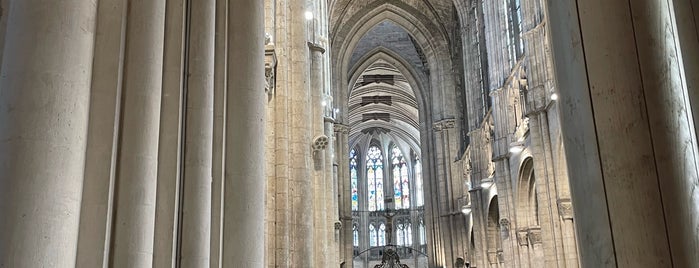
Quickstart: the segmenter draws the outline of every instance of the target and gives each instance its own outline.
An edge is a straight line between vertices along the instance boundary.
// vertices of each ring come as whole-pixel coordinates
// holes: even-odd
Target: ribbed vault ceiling
[[[362,143],[371,139],[384,140],[380,137],[386,134],[388,139],[410,146],[414,151],[419,152],[419,122],[417,102],[414,91],[402,73],[394,65],[380,58],[374,62],[365,69],[351,88],[349,99],[349,123],[351,128],[350,137],[350,144]]]

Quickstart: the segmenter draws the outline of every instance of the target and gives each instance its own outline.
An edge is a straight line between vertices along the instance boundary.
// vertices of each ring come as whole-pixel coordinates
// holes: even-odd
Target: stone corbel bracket
[[[273,43],[269,43],[265,45],[265,91],[271,98],[275,93],[276,72],[277,60],[275,47]]]
[[[314,138],[312,146],[313,151],[316,152],[321,151],[326,149],[329,143],[329,139],[327,136],[323,135],[319,135]]]
[[[326,51],[325,47],[320,43],[308,42],[307,41],[308,46],[311,51],[317,51],[321,53],[322,54],[324,54]]]

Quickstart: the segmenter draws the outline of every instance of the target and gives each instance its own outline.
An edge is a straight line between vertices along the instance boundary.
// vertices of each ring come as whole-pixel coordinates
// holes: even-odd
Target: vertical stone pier
[[[120,149],[118,160],[116,201],[113,244],[110,267],[151,267],[153,263],[156,196],[161,98],[163,67],[163,52],[165,0],[155,0],[151,1],[131,1],[127,14],[126,46],[125,57]]]
[[[264,266],[264,240],[265,154],[264,142],[265,124],[265,105],[266,101],[264,67],[264,1],[254,0],[232,0],[229,4],[228,39],[228,82],[226,136],[225,181],[223,233],[223,267],[241,267],[260,268]]]
[[[96,1],[33,1],[16,1],[11,5],[4,46],[2,73],[0,77],[0,155],[0,246],[0,267],[75,267],[76,261],[81,201],[82,195],[95,30]]]
[[[680,50],[675,18],[677,9],[691,9],[691,4],[683,0],[684,6],[673,6],[663,1],[640,0],[636,1],[547,1],[556,71],[560,92],[561,121],[569,170],[573,204],[586,204],[574,206],[582,267],[692,267],[699,262],[699,238],[696,234],[699,224],[697,195],[690,190],[699,187],[696,132],[693,126],[685,73],[681,71]]]
[[[216,0],[203,0],[190,3],[190,26],[188,62],[189,74],[187,89],[185,135],[184,144],[185,148],[184,165],[182,219],[180,263],[181,267],[206,267],[210,265],[210,247],[211,233],[213,130],[214,108],[214,69]]]

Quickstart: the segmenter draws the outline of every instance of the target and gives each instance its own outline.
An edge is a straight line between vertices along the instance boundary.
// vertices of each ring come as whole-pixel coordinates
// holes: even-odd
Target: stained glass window
[[[415,175],[416,195],[416,203],[418,207],[424,205],[424,199],[423,184],[422,173],[421,164],[420,160],[416,157],[415,162],[415,168],[414,166]]]
[[[402,198],[400,180],[400,169],[398,160],[394,157],[392,164],[393,164],[393,174],[394,188],[393,186],[394,192],[394,196],[395,208],[402,208]]]
[[[368,196],[367,198],[369,211],[383,210],[385,209],[384,205],[383,178],[383,165],[382,161],[383,159],[381,151],[376,145],[369,148],[367,155],[367,173]]]
[[[379,240],[379,246],[383,246],[386,245],[386,227],[384,223],[381,223],[379,230],[378,238]]]
[[[407,165],[402,153],[398,147],[394,146],[392,150],[393,179],[394,189],[394,200],[396,209],[406,208],[410,208],[410,190]]]
[[[354,211],[358,210],[359,206],[358,201],[358,184],[357,169],[357,165],[358,161],[356,151],[353,149],[350,153],[350,163],[351,191],[351,200],[352,210]]]
[[[353,226],[353,245],[354,247],[358,247],[359,245],[359,239],[358,228],[356,224],[354,225]]]
[[[405,241],[406,241],[405,245],[409,246],[412,245],[412,225],[408,222],[406,226],[405,235],[406,236]]]
[[[378,246],[377,245],[377,231],[374,225],[375,224],[370,224],[369,227],[370,245],[372,247]]]
[[[383,169],[382,164],[378,164],[376,168],[375,176],[376,178],[376,191],[377,195],[376,200],[376,204],[377,210],[381,211],[385,209],[384,205],[383,178]]]

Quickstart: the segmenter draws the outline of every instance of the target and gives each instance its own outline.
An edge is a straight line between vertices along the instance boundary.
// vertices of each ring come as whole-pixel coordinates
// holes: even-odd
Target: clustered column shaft
[[[148,267],[152,265],[155,221],[155,208],[158,156],[158,145],[162,80],[165,0],[154,0],[152,1],[130,1],[127,16],[127,23],[122,115],[120,134],[121,141],[118,162],[115,203],[116,203],[113,249],[111,262],[114,267]]]
[[[191,1],[191,28],[189,38],[189,73],[186,104],[186,112],[187,118],[185,123],[186,133],[184,139],[185,144],[183,190],[182,224],[181,267],[209,267],[211,231],[212,193],[213,122],[214,80],[214,59],[215,7],[215,0]]]
[[[5,267],[192,267],[210,266],[211,248],[223,248],[223,267],[262,267],[264,256],[264,105],[263,2],[255,0],[230,0],[230,20],[215,11],[224,1],[209,0],[199,1],[154,0],[150,1],[62,1],[30,0],[12,3],[4,37],[0,97],[0,218],[0,266]],[[217,141],[230,140],[225,145],[225,167],[212,165],[214,160],[223,161],[223,151],[214,149],[214,98],[219,109],[226,106],[225,131],[219,123]],[[221,213],[212,213],[212,200],[222,200],[225,212],[222,241],[212,238],[211,227]],[[228,88],[214,92],[214,61],[221,53],[230,68],[218,78],[228,80]],[[225,196],[216,199],[212,193],[212,172],[224,170],[226,183]],[[231,47],[215,47],[215,29],[230,29],[225,35]],[[223,18],[229,27],[216,27],[215,18]],[[218,70],[225,70],[225,64],[220,64]]]
[[[264,90],[264,2],[257,0],[232,0],[229,5],[228,40],[228,85],[226,135],[225,192],[223,238],[223,267],[262,267],[264,263],[264,235],[265,159],[264,155],[265,103],[266,96]]]
[[[13,1],[9,14],[0,82],[0,216],[0,267],[75,267],[83,180],[95,28],[96,6],[88,1],[35,1]]]

